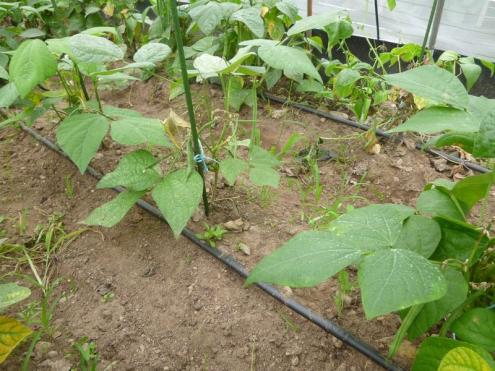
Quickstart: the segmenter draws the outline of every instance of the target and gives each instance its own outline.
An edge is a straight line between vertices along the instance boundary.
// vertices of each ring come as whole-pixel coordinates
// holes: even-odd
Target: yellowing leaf
[[[263,16],[263,19],[268,12],[269,12],[269,8],[265,6],[264,6],[262,7],[261,8],[261,12],[260,14],[262,18]]]
[[[422,110],[424,108],[428,105],[428,101],[425,99],[416,95],[414,95],[414,102],[418,110]]]
[[[105,7],[103,9],[104,14],[109,17],[112,17],[114,13],[115,7],[115,5],[111,3],[107,3]]]
[[[8,356],[16,347],[19,343],[32,333],[31,329],[23,325],[15,319],[5,316],[0,316],[0,364],[4,362]]]
[[[466,347],[457,347],[448,352],[443,358],[438,368],[438,371],[489,371],[492,369],[487,362],[476,352]]]

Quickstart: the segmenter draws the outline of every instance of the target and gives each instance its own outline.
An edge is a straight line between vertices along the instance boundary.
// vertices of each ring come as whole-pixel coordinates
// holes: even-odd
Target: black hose
[[[346,119],[334,114],[316,109],[307,105],[296,102],[290,101],[267,92],[263,92],[263,96],[272,101],[284,105],[294,107],[302,111],[317,115],[345,125],[365,131],[372,129],[370,126],[361,124],[352,120]],[[447,160],[461,165],[476,172],[485,173],[491,172],[491,170],[480,165],[469,161],[464,160],[456,156],[448,154],[442,151],[433,149],[425,149],[423,144],[417,143],[415,145],[416,149],[421,150],[433,155],[445,158]],[[390,138],[393,136],[392,135],[380,129],[373,129],[379,137]]]
[[[257,286],[274,298],[294,311],[345,343],[352,347],[378,364],[387,370],[394,371],[400,371],[401,369],[386,358],[370,345],[359,339],[347,331],[331,321],[324,318],[298,302],[290,298],[285,297],[278,289],[271,285],[263,283],[258,283]],[[219,249],[212,248],[205,242],[197,238],[194,232],[187,228],[182,231],[182,235],[205,251],[212,255],[245,279],[249,273],[242,264],[232,256]],[[69,158],[58,146],[43,136],[35,130],[21,123],[21,128],[42,144],[66,158]],[[166,222],[161,213],[157,208],[142,200],[138,200],[137,205],[154,216]],[[101,178],[102,174],[88,165],[86,172],[97,179]],[[120,193],[126,189],[120,187],[114,187],[113,190]]]

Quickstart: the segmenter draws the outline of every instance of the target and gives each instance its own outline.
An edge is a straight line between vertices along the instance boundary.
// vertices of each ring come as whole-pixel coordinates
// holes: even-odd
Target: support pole
[[[445,0],[438,0],[438,1],[434,18],[430,37],[428,45],[429,50],[433,50],[435,47],[436,42],[440,24],[444,6],[445,2]]]

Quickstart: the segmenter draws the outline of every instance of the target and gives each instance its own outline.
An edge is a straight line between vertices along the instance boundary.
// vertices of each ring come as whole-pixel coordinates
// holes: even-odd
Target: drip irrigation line
[[[378,0],[374,0],[374,6],[375,18],[377,41],[380,42],[380,30],[379,17],[379,13]]]
[[[383,356],[373,347],[333,322],[324,318],[302,304],[293,299],[285,297],[280,291],[270,284],[258,283],[255,285],[295,312],[348,345],[355,349],[385,369],[391,371],[402,371],[399,367]],[[182,231],[182,235],[206,252],[210,254],[219,260],[242,277],[246,278],[249,274],[245,267],[232,256],[219,249],[210,247],[205,241],[198,239],[192,230],[186,228]],[[35,130],[21,123],[21,128],[35,139],[50,149],[62,156],[68,159],[68,156],[55,144]],[[143,200],[138,200],[137,205],[144,210],[165,222],[166,221],[160,211],[155,207]],[[101,179],[103,175],[92,167],[88,165],[86,172],[97,179]],[[116,187],[111,189],[119,193],[126,190],[122,187]]]
[[[367,125],[364,125],[352,120],[346,119],[337,115],[317,109],[301,103],[290,101],[267,92],[263,92],[263,96],[273,102],[297,108],[302,111],[316,115],[345,125],[365,131],[373,129],[378,136],[381,137],[390,139],[392,135],[380,129],[374,129]],[[467,168],[480,173],[486,173],[491,172],[491,170],[478,164],[462,159],[457,156],[451,155],[442,151],[433,149],[425,149],[423,144],[415,143],[415,149],[423,151],[436,156],[441,157],[451,162],[460,164]]]

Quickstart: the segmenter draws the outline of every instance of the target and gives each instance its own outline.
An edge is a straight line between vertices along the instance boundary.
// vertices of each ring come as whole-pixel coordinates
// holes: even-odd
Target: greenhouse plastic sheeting
[[[495,60],[495,0],[446,0],[441,20],[435,48],[443,50],[455,50],[465,55],[474,56],[490,60]],[[433,0],[396,0],[398,6],[392,11],[387,9],[387,0],[378,0],[379,8],[380,35],[382,40],[398,43],[416,42],[421,43],[425,32]],[[356,34],[369,37],[376,38],[376,32],[374,6],[374,0],[313,0],[313,15],[331,11],[347,10],[354,24]],[[301,15],[307,14],[307,0],[295,0]]]

